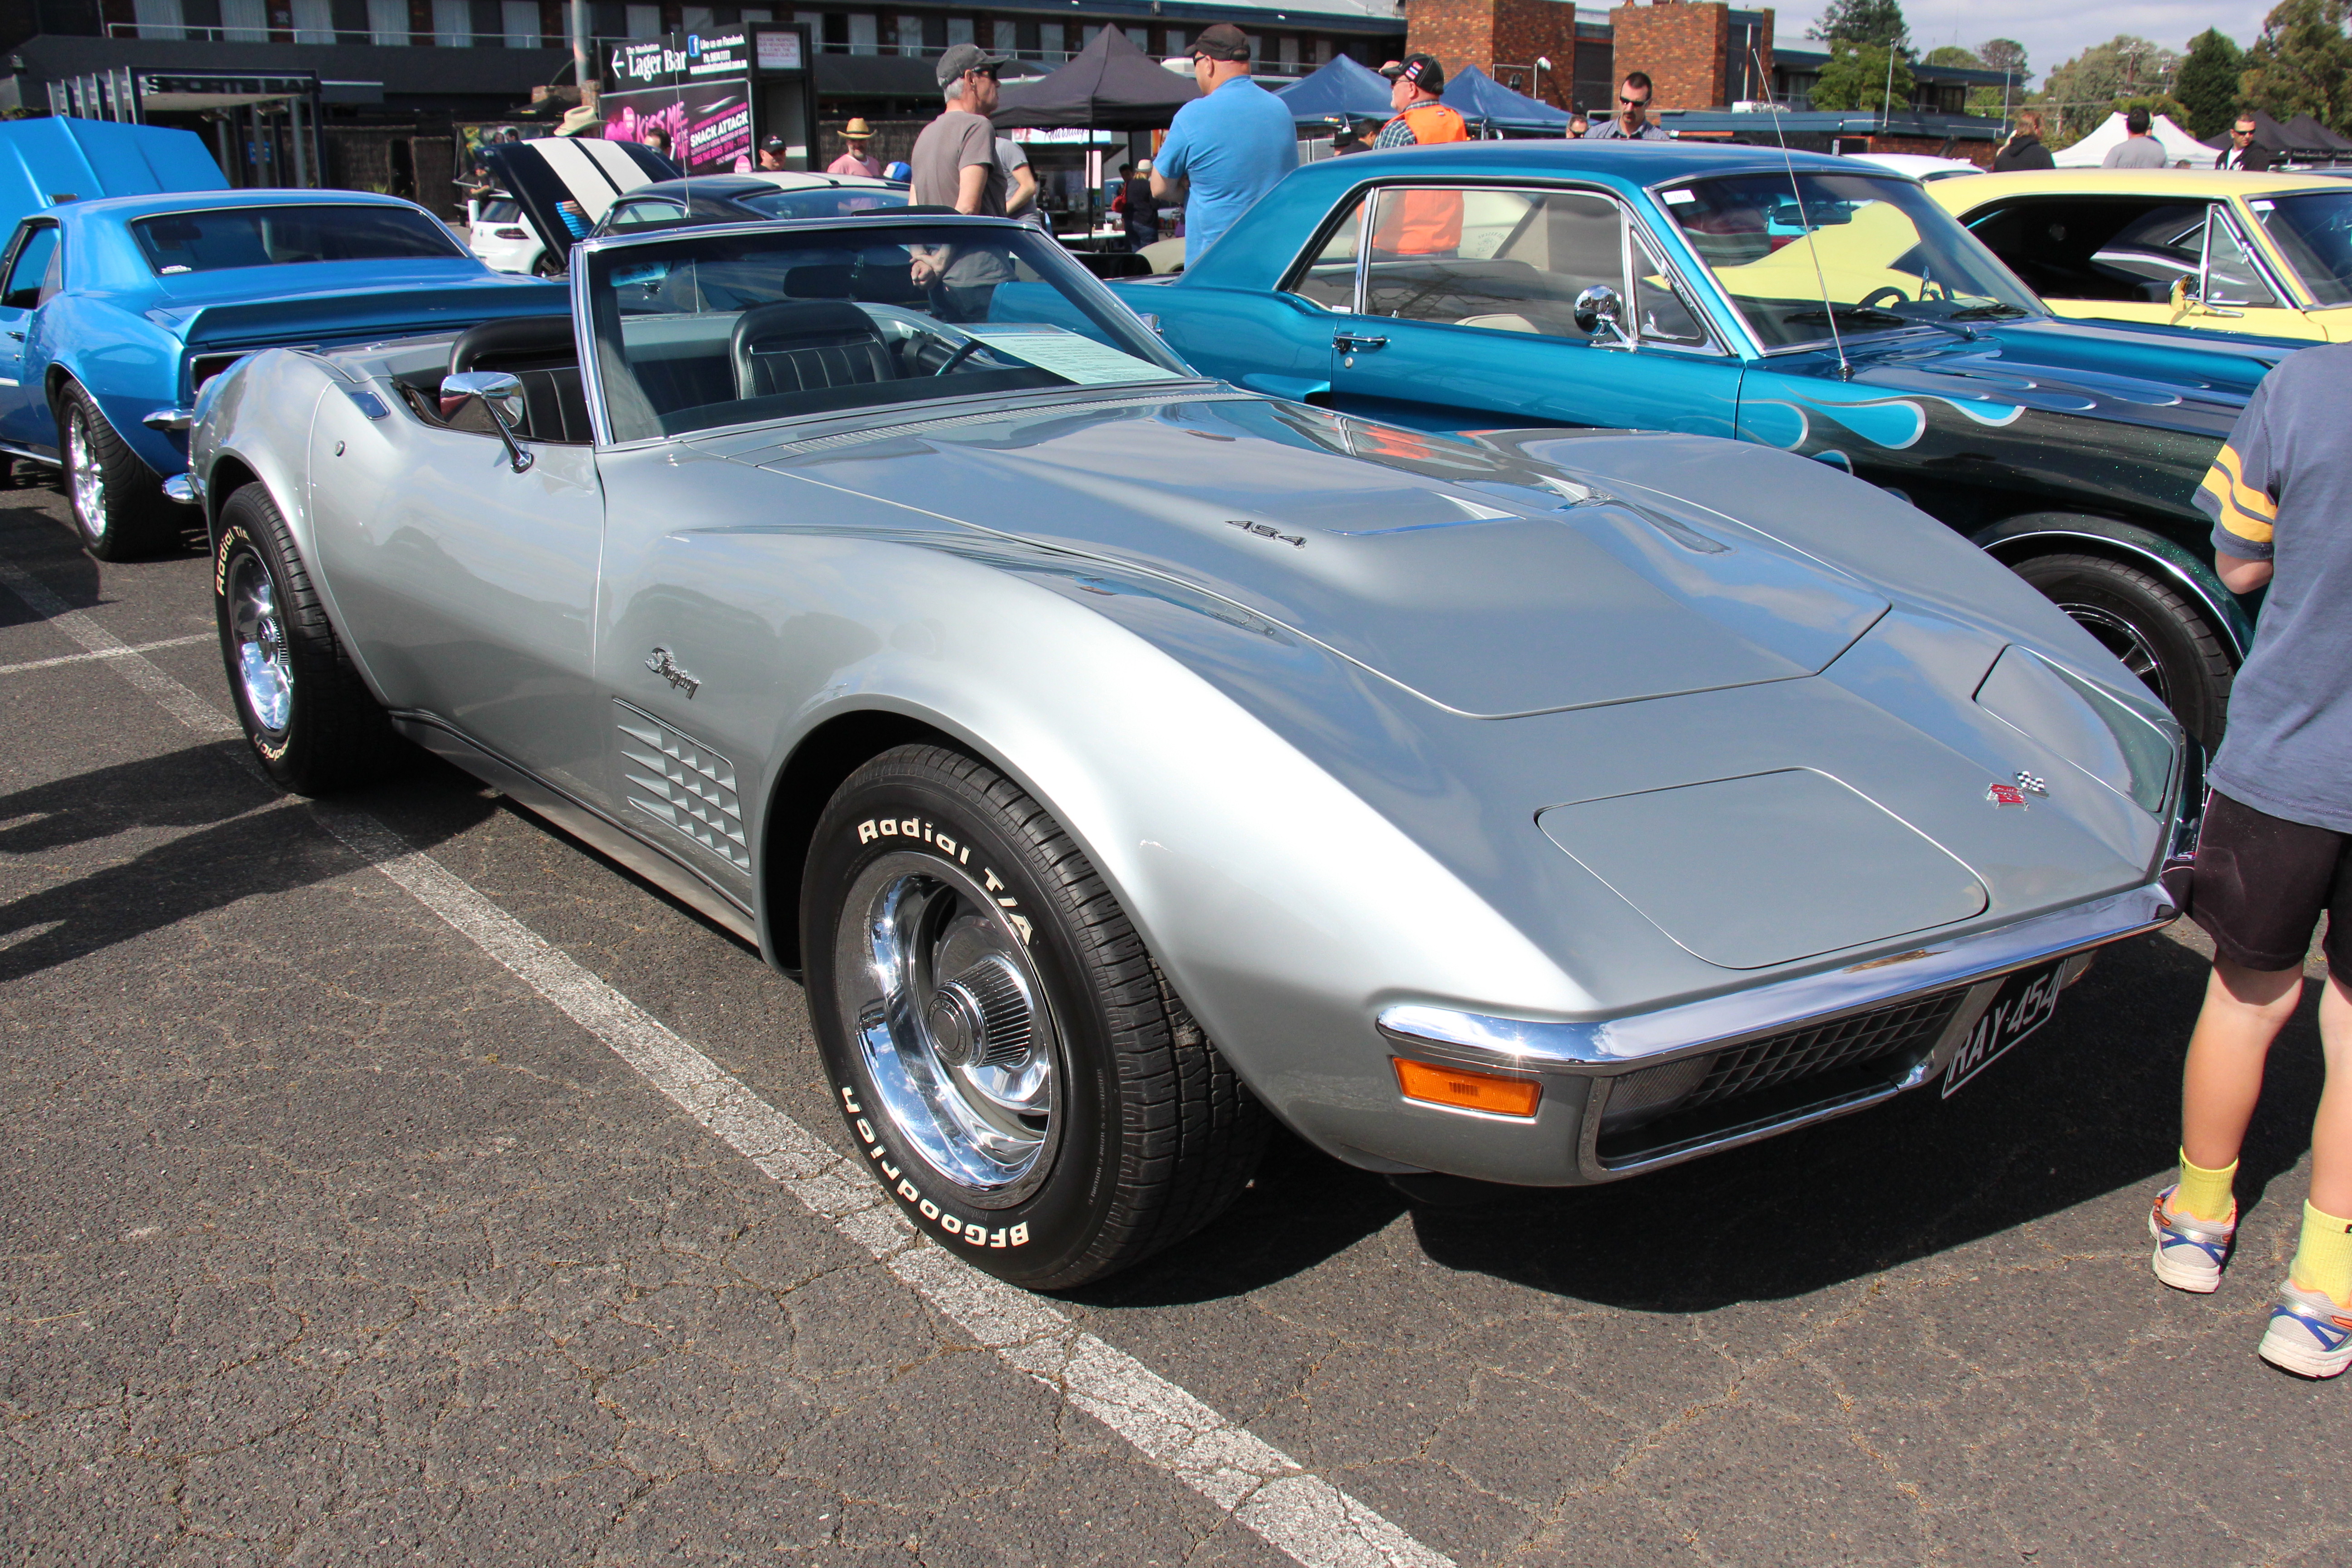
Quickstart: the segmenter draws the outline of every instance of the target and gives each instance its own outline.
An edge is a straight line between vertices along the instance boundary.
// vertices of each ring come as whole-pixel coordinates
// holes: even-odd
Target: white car
[[[1925,183],[1984,173],[1982,167],[1965,160],[1906,153],[1862,153],[1848,155],[1859,161],[1906,175]]]
[[[518,204],[509,195],[496,195],[467,202],[468,244],[472,252],[492,270],[534,276],[552,276],[557,269],[547,265],[546,247],[522,216]]]

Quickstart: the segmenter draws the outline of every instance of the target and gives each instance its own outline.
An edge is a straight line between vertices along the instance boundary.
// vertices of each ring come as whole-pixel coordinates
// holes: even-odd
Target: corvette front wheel
[[[801,931],[811,1016],[839,1110],[865,1163],[919,1230],[991,1274],[1034,1289],[1073,1288],[1134,1264],[1206,1225],[1234,1198],[1255,1169],[1267,1119],[1173,992],[1108,889],[1059,825],[1016,784],[981,762],[940,746],[904,746],[869,761],[837,790],[815,830],[803,886]]]
[[[213,568],[217,626],[228,683],[243,729],[257,758],[275,783],[299,795],[314,795],[371,781],[403,761],[406,750],[340,644],[285,521],[261,484],[250,484],[234,492],[223,508]]]

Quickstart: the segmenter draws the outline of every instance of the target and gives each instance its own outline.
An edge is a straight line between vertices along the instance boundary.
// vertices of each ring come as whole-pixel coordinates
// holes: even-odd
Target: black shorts
[[[2352,978],[2352,835],[2284,820],[2216,792],[2210,795],[2201,827],[2183,910],[2210,935],[2219,955],[2252,970],[2274,971],[2301,968],[2321,913],[2329,914],[2329,929],[2324,951],[2333,973]]]

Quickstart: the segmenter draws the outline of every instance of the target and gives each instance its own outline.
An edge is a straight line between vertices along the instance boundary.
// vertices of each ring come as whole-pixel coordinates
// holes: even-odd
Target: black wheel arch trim
[[[2229,643],[2232,658],[2241,665],[2252,649],[2254,623],[2237,598],[2221,583],[2210,565],[2174,541],[2144,526],[2088,514],[2045,511],[2011,516],[1971,536],[1973,542],[2010,566],[2045,552],[2032,547],[2038,542],[2055,542],[2152,570],[2185,592],[2208,612]]]

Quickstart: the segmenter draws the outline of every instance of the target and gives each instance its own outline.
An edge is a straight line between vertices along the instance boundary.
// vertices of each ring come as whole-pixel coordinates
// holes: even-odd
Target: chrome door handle
[[[1385,336],[1363,336],[1343,331],[1335,334],[1332,344],[1334,348],[1346,353],[1369,352],[1385,347],[1389,341]]]

